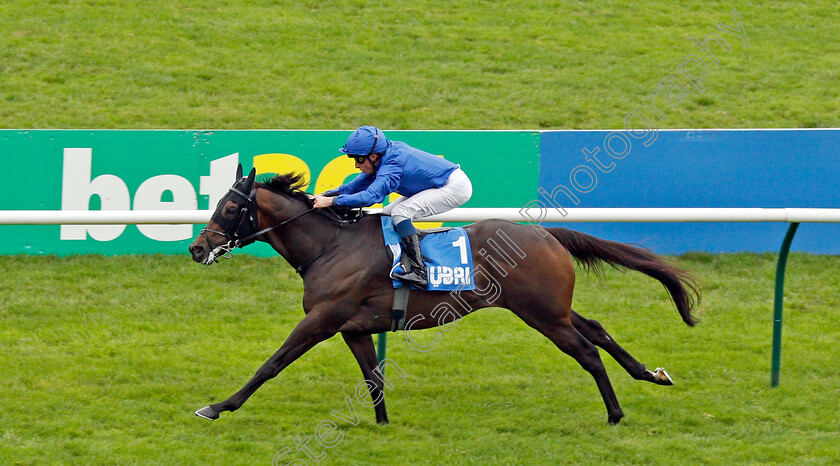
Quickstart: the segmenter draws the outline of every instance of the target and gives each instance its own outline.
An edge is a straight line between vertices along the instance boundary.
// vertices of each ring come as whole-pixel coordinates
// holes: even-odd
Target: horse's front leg
[[[378,364],[375,348],[372,336],[368,334],[360,334],[343,332],[342,336],[354,355],[361,368],[364,379],[368,386],[369,390],[374,406],[377,424],[388,424],[388,419],[385,406],[383,389],[384,385],[384,377]]]
[[[218,418],[220,413],[224,411],[234,411],[241,407],[254,392],[264,383],[275,376],[299,357],[318,343],[329,338],[335,334],[339,325],[335,325],[324,318],[323,314],[313,310],[301,320],[277,352],[263,364],[250,381],[238,392],[223,402],[207,406],[194,413],[199,416],[207,419],[214,420]]]

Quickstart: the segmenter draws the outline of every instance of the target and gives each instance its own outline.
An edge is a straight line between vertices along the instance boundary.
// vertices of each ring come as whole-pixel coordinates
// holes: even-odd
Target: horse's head
[[[310,222],[298,228],[297,233],[305,232],[307,237],[314,233],[324,233],[328,235],[345,224],[357,221],[364,214],[359,210],[340,208],[329,208],[327,214],[313,207],[313,197],[305,192],[306,179],[303,174],[291,173],[283,175],[271,173],[257,184],[255,169],[246,177],[242,177],[242,169],[239,165],[237,172],[237,181],[217,206],[211,220],[189,247],[193,261],[209,265],[235,248],[249,245],[258,239],[268,243],[289,261],[288,247],[284,244],[282,234],[273,236],[268,234],[294,222],[301,222],[303,217],[312,212],[320,212],[319,228]],[[305,245],[295,244],[296,253],[306,254]],[[257,188],[261,188],[260,206],[257,205]],[[298,240],[302,235],[292,233],[291,239]],[[261,230],[260,223],[266,223]],[[316,241],[311,244],[321,245]]]
[[[242,166],[238,165],[236,176],[237,180],[226,195],[219,202],[209,222],[189,247],[190,252],[194,261],[200,263],[208,265],[216,262],[218,258],[234,248],[249,244],[254,241],[254,233],[258,230],[257,219],[257,209],[255,197],[255,184],[256,170],[252,169],[247,177],[243,176]]]

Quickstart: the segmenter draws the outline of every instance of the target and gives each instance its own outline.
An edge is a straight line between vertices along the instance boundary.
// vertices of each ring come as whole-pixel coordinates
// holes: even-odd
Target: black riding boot
[[[426,289],[428,283],[427,274],[420,247],[420,241],[417,234],[413,234],[402,239],[404,250],[401,262],[405,272],[401,274],[394,274],[393,278],[417,287],[421,289]]]

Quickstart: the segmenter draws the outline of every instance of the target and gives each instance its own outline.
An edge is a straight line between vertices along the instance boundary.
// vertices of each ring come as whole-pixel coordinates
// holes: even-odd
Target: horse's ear
[[[242,178],[243,174],[243,169],[241,164],[238,164],[236,174],[236,179],[238,180]]]
[[[256,168],[252,168],[245,183],[245,187],[246,191],[250,191],[253,186],[255,180],[256,174]]]

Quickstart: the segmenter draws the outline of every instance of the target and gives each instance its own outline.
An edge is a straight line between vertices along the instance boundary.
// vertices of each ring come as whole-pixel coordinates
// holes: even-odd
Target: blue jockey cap
[[[385,151],[388,146],[388,141],[383,132],[378,128],[373,126],[365,125],[354,131],[348,138],[346,144],[338,150],[344,154],[365,156],[373,153],[380,153]],[[375,149],[373,146],[375,140]]]

